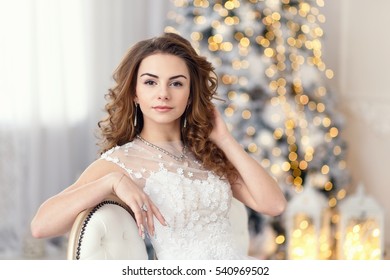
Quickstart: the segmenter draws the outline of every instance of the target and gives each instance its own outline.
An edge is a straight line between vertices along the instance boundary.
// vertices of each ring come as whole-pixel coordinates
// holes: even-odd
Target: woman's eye
[[[177,82],[173,82],[171,85],[175,87],[179,87],[183,85],[181,82],[175,81]]]
[[[144,84],[149,85],[154,85],[155,83],[155,82],[151,80],[148,80],[144,82]]]

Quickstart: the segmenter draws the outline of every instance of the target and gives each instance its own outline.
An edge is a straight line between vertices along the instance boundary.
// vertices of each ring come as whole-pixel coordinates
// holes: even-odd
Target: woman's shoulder
[[[100,158],[105,159],[110,158],[108,157],[116,156],[129,153],[129,151],[137,150],[137,148],[133,140],[122,145],[117,145],[110,148],[101,154]]]

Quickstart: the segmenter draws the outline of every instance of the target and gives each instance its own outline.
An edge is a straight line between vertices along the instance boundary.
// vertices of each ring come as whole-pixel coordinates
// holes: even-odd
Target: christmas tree
[[[306,187],[313,188],[324,196],[330,209],[334,208],[345,195],[349,180],[345,158],[346,146],[340,135],[343,124],[342,119],[338,114],[334,98],[326,83],[333,77],[333,71],[327,67],[322,58],[322,38],[324,34],[320,24],[326,20],[319,10],[324,4],[324,0],[197,0],[193,1],[181,0],[173,0],[175,8],[168,15],[169,20],[165,31],[178,33],[190,40],[195,48],[212,62],[219,77],[218,95],[228,102],[216,104],[223,114],[226,121],[234,136],[276,179],[290,201]],[[265,258],[285,258],[286,229],[281,217],[271,218],[263,216],[248,209],[253,248],[257,246]],[[327,258],[333,253],[328,249]],[[254,250],[253,255],[259,254]]]

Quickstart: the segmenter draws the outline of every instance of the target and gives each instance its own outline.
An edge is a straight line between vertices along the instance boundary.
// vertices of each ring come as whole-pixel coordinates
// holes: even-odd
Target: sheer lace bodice
[[[156,252],[158,259],[241,259],[247,257],[241,256],[233,241],[228,215],[232,194],[229,182],[221,179],[213,173],[203,169],[201,165],[192,154],[187,152],[183,161],[178,161],[136,139],[132,142],[113,148],[102,155],[102,159],[109,160],[124,169],[139,187],[143,188],[160,210],[167,222],[168,226],[161,225],[158,220],[155,220],[155,236],[150,239]],[[182,143],[158,143],[159,146],[173,153],[180,153]]]

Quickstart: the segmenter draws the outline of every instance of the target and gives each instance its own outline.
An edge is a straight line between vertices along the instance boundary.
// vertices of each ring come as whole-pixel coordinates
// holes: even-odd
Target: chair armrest
[[[138,234],[138,228],[130,209],[117,200],[118,199],[111,199],[103,201],[94,207],[82,211],[77,217],[70,232],[68,244],[67,259],[80,260],[116,259],[143,260],[148,260],[148,255],[145,242]]]

